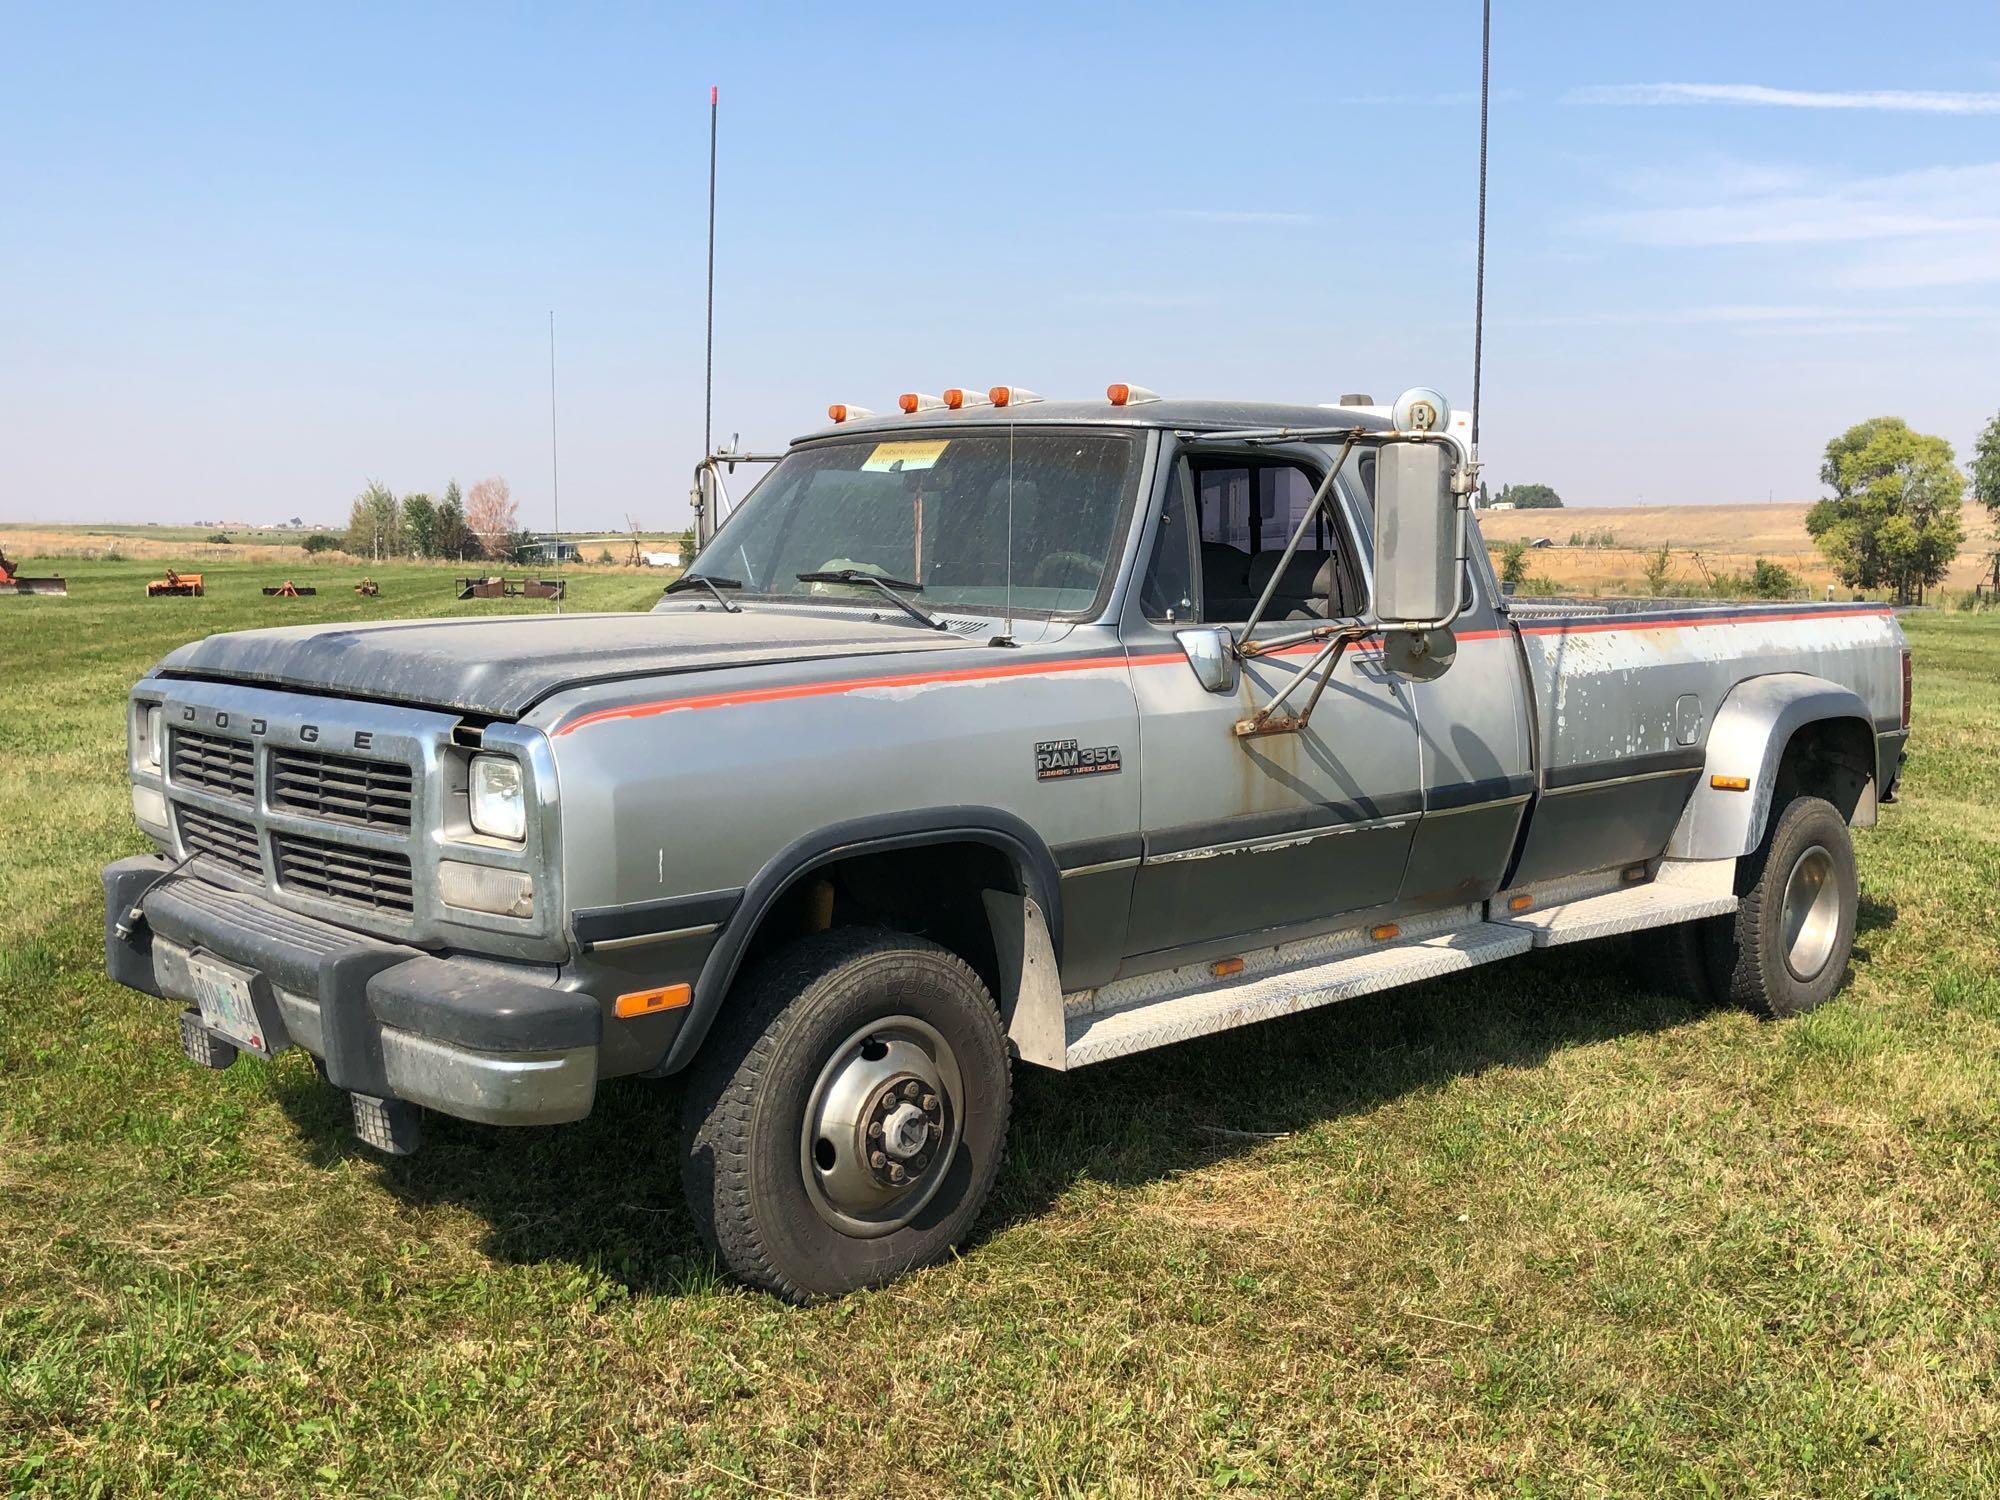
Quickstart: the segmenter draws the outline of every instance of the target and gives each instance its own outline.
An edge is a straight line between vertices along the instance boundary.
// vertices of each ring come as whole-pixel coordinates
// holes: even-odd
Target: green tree
[[[433,528],[431,556],[462,560],[467,556],[471,540],[463,508],[463,498],[457,482],[453,479],[448,484],[442,500],[438,504]]]
[[[435,555],[437,505],[427,494],[419,492],[405,496],[402,501],[402,522],[404,535],[410,552],[416,557],[430,557]]]
[[[1962,546],[1964,537],[1960,506],[1966,480],[1954,465],[1953,449],[1943,438],[1917,433],[1898,417],[1880,417],[1861,422],[1828,443],[1819,479],[1835,493],[1813,505],[1806,519],[1807,528],[1844,583],[1859,588],[1893,588],[1900,602],[1921,602],[1925,589],[1939,582]]]
[[[1670,576],[1671,556],[1669,546],[1663,543],[1658,549],[1648,554],[1644,569],[1645,580],[1650,594],[1656,597],[1665,595],[1673,585]]]
[[[1492,500],[1486,480],[1479,481],[1477,496],[1477,508],[1484,509],[1491,506]]]
[[[318,532],[308,535],[300,544],[307,554],[312,555],[341,549],[341,539],[330,534]]]
[[[1511,504],[1518,509],[1563,508],[1564,502],[1553,488],[1544,484],[1530,484],[1516,485],[1511,484],[1503,486],[1496,503]]]
[[[344,550],[356,556],[377,560],[393,557],[404,550],[402,533],[400,504],[393,492],[377,481],[371,481],[351,506]]]
[[[1505,584],[1518,586],[1528,581],[1528,545],[1524,541],[1507,542],[1502,549],[1501,581]]]
[[[2000,415],[1996,415],[1984,428],[1976,441],[1970,472],[1970,486],[1973,496],[1996,516],[2000,518]]]
[[[1749,583],[1750,591],[1760,598],[1771,599],[1791,599],[1799,588],[1799,580],[1793,572],[1779,564],[1760,557],[1755,560]]]

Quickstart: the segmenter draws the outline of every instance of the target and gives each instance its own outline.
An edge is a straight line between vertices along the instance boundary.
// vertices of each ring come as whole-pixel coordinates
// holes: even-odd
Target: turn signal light
[[[1717,790],[1742,792],[1748,790],[1750,786],[1749,778],[1741,776],[1712,775],[1710,779],[1711,787]]]
[[[1376,941],[1381,942],[1390,940],[1400,935],[1401,931],[1400,925],[1396,923],[1384,923],[1371,928],[1371,937]]]
[[[1038,394],[1024,387],[1002,385],[989,388],[988,398],[995,407],[1002,407],[1024,405],[1043,400]]]
[[[1529,909],[1533,904],[1533,896],[1526,894],[1518,894],[1509,898],[1507,905],[1510,912],[1520,912]]]
[[[906,392],[899,396],[898,405],[904,414],[913,414],[920,411],[942,409],[945,403],[938,397],[914,392]]]
[[[956,410],[988,404],[989,398],[975,390],[963,388],[947,388],[942,395],[943,404],[947,409]]]
[[[1155,402],[1161,399],[1157,393],[1143,387],[1122,383],[1113,383],[1107,387],[1107,399],[1113,406],[1122,406]]]
[[[632,1018],[684,1007],[691,1003],[691,984],[684,983],[619,995],[614,1002],[614,1014],[619,1018]]]
[[[1241,972],[1245,966],[1243,958],[1233,957],[1214,962],[1211,966],[1212,972],[1216,977],[1228,977]]]
[[[837,424],[873,416],[875,413],[869,409],[842,403],[833,403],[827,409],[827,414],[830,421]]]

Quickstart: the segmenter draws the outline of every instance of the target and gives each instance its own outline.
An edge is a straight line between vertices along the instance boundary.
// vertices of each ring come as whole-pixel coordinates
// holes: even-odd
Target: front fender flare
[[[698,1050],[737,974],[750,939],[777,898],[799,878],[815,868],[855,855],[955,842],[983,843],[999,849],[1011,859],[1027,894],[1044,915],[1053,952],[1060,959],[1063,937],[1060,873],[1054,858],[1043,838],[1020,817],[993,807],[952,806],[870,816],[834,824],[798,838],[769,860],[749,883],[733,914],[707,956],[695,985],[688,1015],[666,1057],[653,1073],[670,1074],[684,1067]]]
[[[1803,673],[1777,673],[1750,679],[1735,686],[1716,713],[1708,735],[1702,774],[1665,851],[1673,859],[1716,859],[1746,856],[1760,845],[1771,810],[1778,773],[1787,746],[1800,727],[1831,720],[1856,720],[1872,738],[1874,732],[1867,707],[1854,691],[1821,677]],[[1748,791],[1718,790],[1711,777],[1748,777]]]

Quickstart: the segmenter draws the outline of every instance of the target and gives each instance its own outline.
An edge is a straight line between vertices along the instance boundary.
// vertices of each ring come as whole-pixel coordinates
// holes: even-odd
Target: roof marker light
[[[989,401],[996,407],[1018,406],[1039,402],[1044,398],[1025,387],[1001,385],[990,388],[988,394]]]
[[[1161,399],[1158,393],[1143,387],[1122,383],[1113,383],[1106,388],[1107,400],[1114,406],[1123,406],[1156,402]]]
[[[939,397],[912,392],[906,392],[899,396],[898,403],[900,410],[906,414],[914,414],[922,411],[942,409],[945,404]]]
[[[989,404],[990,397],[970,388],[948,388],[943,392],[942,399],[946,409],[957,410]]]
[[[858,420],[876,415],[869,409],[844,403],[833,403],[827,409],[827,414],[830,421],[837,424],[853,420]]]

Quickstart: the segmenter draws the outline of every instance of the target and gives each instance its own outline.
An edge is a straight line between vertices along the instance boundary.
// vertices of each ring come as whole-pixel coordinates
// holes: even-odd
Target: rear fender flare
[[[1027,895],[1043,912],[1054,953],[1060,959],[1063,939],[1060,876],[1054,857],[1039,834],[1020,817],[996,808],[953,806],[871,816],[838,823],[799,838],[768,861],[746,887],[741,901],[707,956],[695,985],[688,1017],[657,1073],[666,1075],[685,1067],[700,1047],[738,973],[747,946],[774,903],[798,878],[821,866],[864,853],[879,853],[943,843],[983,843],[1008,856]]]
[[[1856,720],[1873,742],[1874,732],[1868,708],[1853,690],[1809,673],[1778,673],[1749,679],[1732,689],[1716,713],[1708,734],[1702,775],[1667,846],[1668,858],[1701,860],[1743,857],[1759,847],[1770,816],[1778,774],[1788,744],[1799,729],[1818,722]],[[1721,790],[1712,783],[1714,777],[1748,777],[1748,791]],[[1873,779],[1855,821],[1872,821]]]

